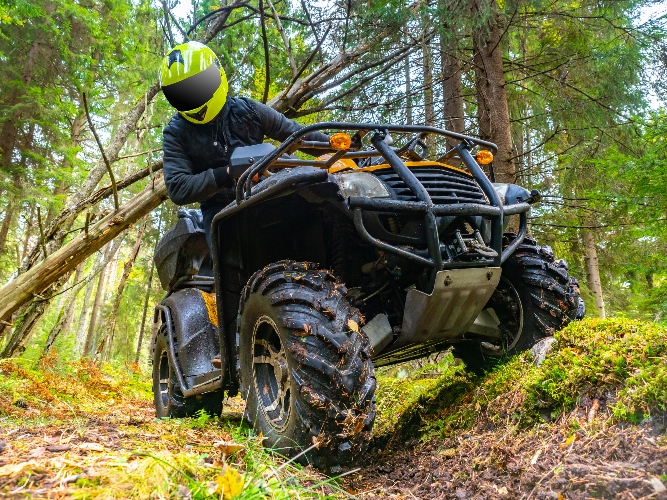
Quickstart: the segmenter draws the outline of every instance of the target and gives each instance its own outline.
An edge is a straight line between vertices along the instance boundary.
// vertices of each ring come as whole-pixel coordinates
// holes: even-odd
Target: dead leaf
[[[229,441],[224,441],[220,441],[214,442],[213,446],[217,449],[221,451],[221,453],[228,455],[235,453],[244,449],[243,445]]]
[[[651,478],[648,482],[650,483],[653,488],[655,493],[665,492],[667,489],[659,477],[651,477]]]
[[[44,456],[46,452],[46,448],[44,447],[39,447],[34,449],[33,449],[29,456],[32,458],[38,458]]]
[[[588,423],[591,423],[595,417],[596,413],[598,410],[600,405],[598,399],[594,399],[589,412],[587,416],[587,419]]]
[[[558,500],[566,500],[564,496],[560,493],[558,493]]]
[[[347,323],[347,324],[350,329],[351,330],[355,332],[359,332],[359,326],[357,322],[352,319],[349,319]]]
[[[0,477],[12,476],[18,474],[19,474],[25,470],[35,466],[38,464],[34,461],[27,461],[29,462],[24,462],[16,464],[10,464],[0,467]]]
[[[508,493],[508,489],[504,486],[500,487],[495,487],[498,493],[502,495],[507,495]]]
[[[85,443],[79,444],[78,447],[80,450],[91,451],[96,451],[100,452],[105,450],[104,446],[98,443],[87,442]]]
[[[540,449],[538,449],[533,456],[530,462],[531,465],[535,465],[536,464],[538,459],[542,452],[542,450]]]
[[[65,452],[70,450],[71,449],[71,445],[65,444],[61,445],[50,445],[46,446],[46,450],[50,452],[56,453],[59,452]]]
[[[230,500],[240,494],[243,489],[244,481],[243,477],[235,468],[228,467],[216,478],[217,488],[216,492],[220,494],[224,500]]]

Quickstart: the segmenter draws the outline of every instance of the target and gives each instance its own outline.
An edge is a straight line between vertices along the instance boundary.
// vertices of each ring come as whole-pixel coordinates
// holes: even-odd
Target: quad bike
[[[155,260],[161,282],[168,294],[156,308],[157,333],[153,342],[153,377],[157,416],[183,417],[203,410],[220,413],[224,392],[234,396],[240,390],[246,401],[245,417],[271,448],[328,470],[348,465],[363,452],[371,434],[375,413],[375,368],[427,356],[450,347],[472,370],[483,370],[506,356],[525,350],[584,314],[577,281],[569,276],[566,264],[555,259],[551,249],[526,236],[529,207],[540,195],[513,184],[493,184],[479,165],[490,163],[495,144],[433,127],[370,124],[322,123],[302,128],[276,148],[268,144],[237,148],[229,161],[233,177],[237,177],[236,200],[214,217],[211,228],[212,248],[207,247],[200,211],[180,209],[178,223],[165,235],[156,249]],[[428,161],[427,136],[441,136],[459,143],[434,161]],[[328,143],[303,140],[307,133],[320,130],[337,131]],[[292,154],[303,147],[330,153],[315,160],[303,160]],[[512,214],[519,218],[517,234],[503,233]],[[402,147],[392,147],[389,133],[406,138]]]

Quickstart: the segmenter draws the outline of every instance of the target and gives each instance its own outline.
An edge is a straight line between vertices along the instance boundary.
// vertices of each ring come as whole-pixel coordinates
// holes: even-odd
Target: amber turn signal
[[[338,150],[346,150],[350,148],[352,142],[351,138],[348,134],[344,133],[336,133],[330,136],[329,142],[332,148]]]
[[[483,165],[490,164],[493,160],[494,159],[493,155],[490,151],[486,150],[480,150],[476,155],[475,157],[478,164]]]

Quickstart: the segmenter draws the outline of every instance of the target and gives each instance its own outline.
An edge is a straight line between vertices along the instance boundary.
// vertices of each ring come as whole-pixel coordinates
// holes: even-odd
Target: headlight
[[[334,178],[339,187],[341,195],[346,198],[353,197],[369,197],[373,198],[390,197],[389,191],[379,178],[372,174],[365,172],[349,172],[333,175]]]

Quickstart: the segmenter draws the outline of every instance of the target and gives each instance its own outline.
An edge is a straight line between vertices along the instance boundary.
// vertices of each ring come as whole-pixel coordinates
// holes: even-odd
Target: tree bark
[[[73,271],[80,261],[93,253],[124,231],[138,220],[164,201],[168,197],[164,180],[161,176],[154,184],[149,184],[145,190],[120,207],[119,211],[109,215],[90,227],[88,235],[80,234],[67,244],[5,286],[0,291],[0,320],[8,321],[13,313],[26,303],[45,290],[53,283],[65,274]]]
[[[412,90],[411,86],[410,63],[410,59],[409,55],[404,58],[405,81],[406,83],[406,125],[413,125],[412,110],[412,98],[411,94]]]
[[[155,267],[154,263],[151,258],[151,266],[144,302],[142,320],[139,332],[135,359],[135,363],[139,363],[140,356],[143,340],[145,329],[146,319],[147,321],[148,306],[152,289],[152,285]]]
[[[83,345],[85,342],[85,338],[86,326],[88,323],[90,304],[95,287],[93,277],[92,275],[85,284],[86,290],[80,312],[77,328],[75,334],[75,350],[83,352]],[[100,253],[97,258],[95,264],[95,268],[101,267],[100,263],[103,261],[104,254]]]
[[[488,24],[473,35],[473,58],[475,66],[479,132],[482,139],[496,143],[499,148],[492,166],[496,182],[515,183],[516,175],[515,167],[512,160],[513,152],[509,112],[502,58],[500,16],[498,7],[495,0],[491,0],[490,5],[492,11],[488,16]],[[474,6],[479,15],[482,9],[478,0],[474,0]]]
[[[78,293],[82,286],[77,284],[81,279],[85,264],[85,260],[77,266],[73,281],[72,287],[65,292],[64,302],[60,313],[56,323],[50,332],[43,350],[43,355],[46,355],[51,349],[56,340],[62,332],[67,331],[72,321]]]
[[[145,230],[147,219],[145,218],[143,223],[138,232],[137,238],[131,254],[129,258],[123,267],[123,272],[117,288],[116,294],[112,308],[106,322],[104,330],[105,334],[97,349],[96,354],[101,356],[104,360],[108,360],[110,355],[115,332],[116,318],[123,292],[137,256],[141,247],[143,234]]]
[[[15,197],[11,197],[7,206],[5,209],[5,215],[1,226],[0,227],[0,255],[3,253],[6,243],[7,236],[17,207],[17,202]]]
[[[430,44],[430,40],[425,40],[422,45],[422,57],[423,80],[424,92],[423,96],[424,100],[424,122],[426,126],[435,127],[435,111],[434,106],[433,83],[432,58],[432,53]],[[429,135],[426,140],[428,146],[431,152],[434,152],[435,142],[435,135]]]
[[[89,357],[91,354],[94,337],[96,329],[99,310],[103,299],[102,299],[105,289],[105,282],[107,269],[110,258],[110,254],[111,246],[109,246],[105,254],[104,259],[105,263],[100,272],[93,305],[90,318],[85,342],[84,344],[83,357]]]
[[[587,279],[587,283],[590,290],[595,298],[595,306],[598,311],[599,317],[604,319],[606,315],[601,283],[597,250],[593,233],[590,231],[584,231],[582,235],[584,244],[585,254],[585,264]]]
[[[461,75],[460,59],[450,53],[451,49],[447,46],[445,38],[440,36],[440,51],[441,59],[443,98],[443,116],[446,129],[462,134],[465,133],[464,108]],[[448,145],[452,147],[456,145],[456,140]]]

